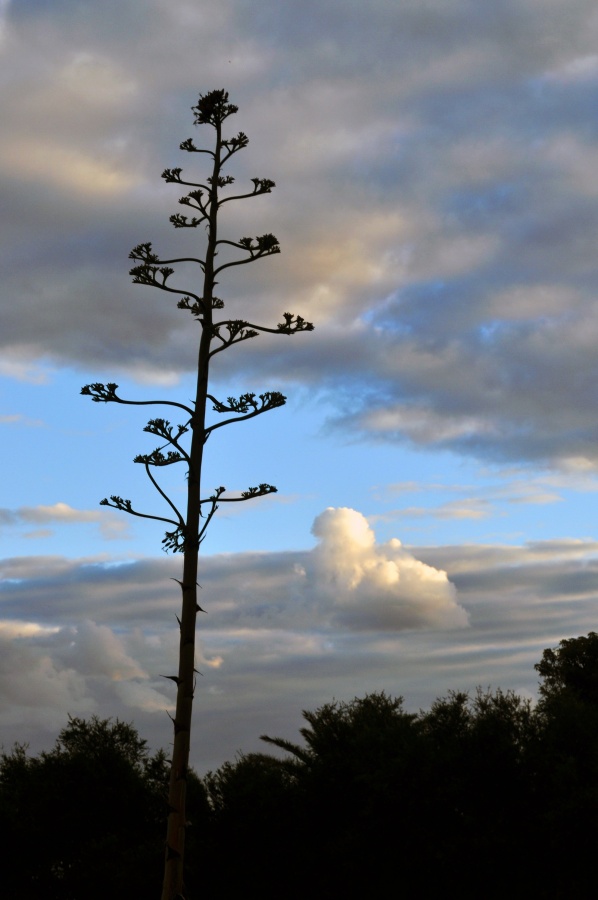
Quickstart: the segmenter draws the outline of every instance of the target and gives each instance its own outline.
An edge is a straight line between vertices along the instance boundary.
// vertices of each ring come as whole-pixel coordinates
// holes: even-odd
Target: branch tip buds
[[[278,324],[277,328],[279,332],[287,334],[292,334],[303,331],[310,331],[314,330],[314,326],[311,322],[307,322],[299,315],[295,316],[291,313],[285,312],[283,315],[283,322]]]
[[[222,89],[218,90],[213,90],[204,95],[200,94],[198,102],[192,109],[195,114],[195,125],[209,124],[215,127],[220,124],[229,116],[239,111],[237,106],[228,102],[228,92]]]
[[[168,420],[157,418],[150,420],[144,428],[144,432],[150,433],[164,438],[171,443],[177,441],[181,436],[189,431],[188,425],[176,425],[177,431],[176,435],[173,435],[173,427]]]
[[[258,336],[258,332],[254,329],[250,328],[248,322],[241,320],[231,320],[213,326],[213,330],[214,336],[219,337],[227,345],[252,338]],[[220,334],[220,329],[223,325],[229,333],[228,339],[222,338]]]
[[[277,488],[274,486],[266,483],[262,483],[255,487],[251,487],[246,491],[242,492],[242,499],[251,499],[255,497],[265,496],[266,495],[277,492]]]
[[[222,140],[222,144],[227,150],[229,156],[241,149],[248,147],[249,139],[243,132],[239,132],[235,137]]]
[[[159,262],[159,257],[152,252],[152,242],[145,242],[147,243],[142,243],[133,248],[129,254],[129,259],[140,260],[150,264]]]
[[[181,309],[185,309],[191,312],[196,317],[203,316],[204,310],[203,299],[192,301],[189,296],[185,296],[177,302],[177,308]],[[212,298],[212,308],[220,308],[214,303],[222,303],[222,301],[218,301],[218,298]]]
[[[131,500],[124,499],[117,495],[111,495],[110,499],[104,498],[99,505],[106,505],[124,512],[133,513]]]
[[[169,217],[169,220],[175,228],[195,228],[204,220],[194,217],[189,221],[187,217],[180,214],[174,214]]]
[[[180,143],[180,149],[189,152],[201,152],[195,146],[192,139],[189,138],[184,141]]]
[[[144,263],[132,268],[129,273],[131,275],[133,283],[138,284],[142,284],[156,286],[165,286],[168,278],[174,273],[174,269],[168,266],[155,266],[148,263]],[[158,280],[158,273],[162,276],[162,280]]]
[[[268,233],[254,238],[248,237],[239,238],[238,245],[249,252],[252,258],[256,258],[266,255],[271,255],[276,253],[280,253],[280,247],[278,239],[272,233]]]
[[[235,180],[233,176],[227,175],[229,176],[218,176],[215,181],[211,176],[207,178],[208,183],[213,185],[214,183],[221,188],[234,183]]]
[[[246,414],[251,412],[258,413],[282,406],[286,403],[286,397],[280,392],[274,391],[261,394],[257,400],[255,393],[248,393],[241,395],[238,399],[233,397],[228,397],[226,405],[215,398],[210,396],[213,403],[213,411],[220,413],[225,413],[229,412],[241,414]]]
[[[270,193],[272,189],[276,186],[274,181],[267,179],[252,178],[251,180],[254,185],[254,194],[261,194]]]
[[[161,543],[164,552],[183,553],[187,550],[198,548],[201,541],[197,535],[194,540],[187,535],[183,526],[180,526],[172,531],[166,531]]]
[[[109,383],[105,385],[101,383],[94,383],[89,385],[85,385],[81,390],[81,395],[91,396],[92,400],[95,402],[118,402],[119,400],[116,394],[118,386],[116,383]]]
[[[165,456],[159,448],[148,454],[138,454],[133,460],[134,463],[140,463],[157,467],[162,467],[183,461],[184,457],[177,451],[168,451]]]
[[[161,177],[168,183],[180,183],[181,179],[180,177],[182,170],[181,168],[166,168],[162,173]]]

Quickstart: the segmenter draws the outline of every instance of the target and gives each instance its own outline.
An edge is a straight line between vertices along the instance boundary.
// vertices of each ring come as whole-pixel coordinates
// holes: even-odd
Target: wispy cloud
[[[472,498],[459,501],[449,501],[436,507],[419,507],[415,506],[402,508],[394,511],[394,515],[400,517],[420,517],[429,516],[439,519],[482,519],[488,517],[491,513],[491,504],[487,500]]]
[[[58,502],[52,505],[40,505],[33,507],[24,506],[14,510],[6,509],[0,509],[0,523],[9,526],[15,526],[30,523],[43,525],[48,524],[63,525],[83,523],[98,523],[102,537],[106,540],[127,539],[129,526],[127,520],[112,513],[101,510],[88,510],[76,509],[63,502]],[[47,529],[38,529],[34,532],[29,532],[25,537],[43,537],[52,535],[54,531]]]
[[[0,415],[0,425],[19,425],[27,427],[39,427],[44,424],[42,420],[29,418],[23,414],[20,413],[16,414]]]

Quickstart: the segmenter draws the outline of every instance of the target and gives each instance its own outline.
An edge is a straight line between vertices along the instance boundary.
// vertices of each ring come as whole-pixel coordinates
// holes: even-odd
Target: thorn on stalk
[[[172,576],[170,580],[176,581],[175,582],[180,586],[182,590],[185,590],[190,585],[185,585],[185,583],[181,580],[177,578],[173,577]],[[196,581],[196,586],[200,588],[202,588],[201,584],[197,583]]]
[[[171,714],[167,712],[167,714],[173,724],[175,736],[179,733],[184,730],[183,726],[179,725],[176,720]]]

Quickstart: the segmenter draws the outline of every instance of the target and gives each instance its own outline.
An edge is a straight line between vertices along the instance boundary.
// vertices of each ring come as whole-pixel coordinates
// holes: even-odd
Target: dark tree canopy
[[[281,738],[264,738],[277,754],[242,754],[200,780],[190,772],[188,804],[190,825],[185,880],[190,898],[256,896],[269,900],[301,900],[314,895],[341,900],[399,892],[409,898],[459,897],[474,900],[590,898],[595,894],[596,839],[598,832],[598,739],[597,696],[566,673],[590,668],[596,635],[562,641],[559,649],[545,652],[537,671],[554,679],[536,707],[509,691],[452,692],[416,715],[405,711],[402,700],[382,692],[305,711],[299,742]],[[62,730],[52,751],[31,758],[21,745],[0,755],[0,816],[7,860],[2,895],[30,900],[80,900],[155,896],[155,878],[160,866],[161,825],[168,777],[164,753],[151,754],[133,726],[118,721],[75,718]]]
[[[565,692],[571,697],[586,703],[598,705],[598,633],[591,632],[587,635],[561,641],[557,649],[547,649],[543,651],[542,660],[534,666],[544,681],[539,688],[540,695],[546,701]]]
[[[131,724],[94,717],[88,721],[73,717],[60,733],[52,750],[37,757],[28,756],[26,747],[18,746],[0,756],[0,812],[4,851],[11,864],[3,873],[2,896],[50,900],[64,898],[146,896],[155,895],[161,872],[161,849],[163,842],[164,794],[168,779],[168,768],[163,751],[150,756],[146,743]],[[128,836],[132,830],[135,836],[133,844]]]
[[[509,691],[453,692],[417,715],[405,712],[401,699],[381,693],[305,711],[300,742],[264,736],[265,742],[288,755],[282,759],[262,754],[243,756],[208,776],[206,784],[212,805],[209,888],[233,892],[259,889],[261,898],[302,898],[314,892],[332,898],[386,895],[391,888],[415,899],[455,895],[461,898],[551,898],[589,897],[595,894],[595,858],[598,829],[598,722],[587,712],[598,700],[591,673],[595,636],[561,642],[561,651],[546,651],[539,669],[541,676],[555,676],[548,693],[560,699],[547,715],[545,694],[537,706]],[[264,878],[264,847],[268,847],[268,878]],[[225,849],[234,845],[237,851],[231,859]],[[580,687],[578,669],[586,672]]]

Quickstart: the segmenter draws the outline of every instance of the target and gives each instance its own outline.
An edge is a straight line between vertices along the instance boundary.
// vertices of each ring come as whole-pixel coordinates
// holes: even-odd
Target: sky
[[[199,327],[165,293],[130,283],[128,253],[146,240],[164,257],[199,253],[202,234],[171,229],[181,190],[159,178],[167,166],[201,181],[203,157],[179,150],[186,137],[209,148],[212,131],[194,126],[191,109],[201,93],[224,87],[240,111],[228,121],[230,133],[246,132],[250,144],[229,163],[238,187],[257,177],[277,182],[272,194],[224,207],[219,229],[230,238],[274,232],[282,254],[223,273],[218,291],[231,315],[274,326],[286,310],[313,322],[316,330],[291,337],[265,335],[217,357],[211,389],[217,397],[282,390],[288,405],[239,426],[218,430],[207,445],[205,485],[239,490],[264,481],[278,486],[277,495],[220,509],[202,546],[198,670],[191,761],[200,772],[260,747],[260,733],[295,738],[302,710],[384,689],[416,712],[449,691],[501,686],[534,699],[542,650],[597,627],[598,543],[594,514],[598,488],[598,254],[598,8],[588,0],[305,0],[300,4],[279,0],[101,0],[0,0],[0,342],[0,418],[2,465],[0,504],[0,743],[29,742],[32,753],[50,747],[69,715],[131,720],[153,748],[169,747],[174,688],[163,676],[176,671],[180,558],[161,552],[162,527],[98,506],[102,497],[118,494],[159,515],[162,502],[132,458],[155,447],[142,428],[159,410],[92,403],[79,392],[84,384],[115,381],[123,398],[190,401]],[[184,477],[167,482],[173,498],[184,495]]]

